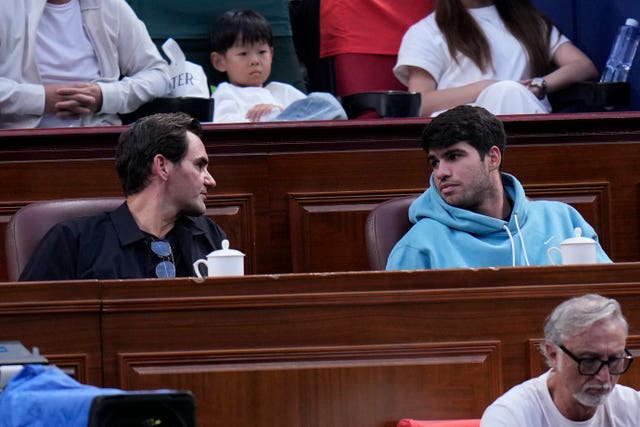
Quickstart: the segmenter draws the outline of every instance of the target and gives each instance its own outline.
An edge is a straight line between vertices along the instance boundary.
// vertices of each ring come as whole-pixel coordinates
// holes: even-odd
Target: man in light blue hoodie
[[[597,240],[596,232],[572,206],[554,201],[528,201],[519,181],[513,176],[502,172],[502,157],[505,149],[506,135],[501,121],[483,108],[461,105],[445,112],[433,119],[423,133],[421,145],[433,170],[430,179],[430,186],[409,208],[409,218],[414,225],[394,247],[388,259],[387,270],[543,265],[551,263],[547,254],[548,249],[575,235],[575,228],[581,228],[583,236]],[[598,243],[597,262],[612,262]]]

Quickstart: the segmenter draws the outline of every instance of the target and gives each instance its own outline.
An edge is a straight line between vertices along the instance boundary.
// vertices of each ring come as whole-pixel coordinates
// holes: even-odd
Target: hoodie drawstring
[[[507,223],[503,224],[503,228],[505,229],[507,233],[511,244],[512,260],[512,266],[516,267],[515,266],[515,247],[513,238],[511,233],[509,229]]]
[[[517,214],[514,213],[513,215],[515,222],[516,227],[520,241],[526,266],[530,266],[526,249],[522,235],[522,232],[520,228]],[[516,266],[515,244],[514,241],[513,236],[508,227],[508,224],[504,223],[503,226],[507,233],[510,241],[512,254],[512,266]]]

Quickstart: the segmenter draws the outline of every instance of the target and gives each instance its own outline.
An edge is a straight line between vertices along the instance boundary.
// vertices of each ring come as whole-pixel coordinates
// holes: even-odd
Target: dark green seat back
[[[212,66],[210,60],[210,32],[217,17],[229,9],[239,9],[248,8],[253,9],[264,15],[271,25],[274,35],[274,58],[270,79],[291,84],[306,92],[301,70],[294,47],[289,15],[288,0],[185,0],[181,1],[169,0],[127,0],[140,19],[145,23],[150,34],[159,49],[167,38],[174,38],[183,50],[188,60],[202,66],[206,73],[210,85],[216,85],[225,79],[224,75],[216,71]]]

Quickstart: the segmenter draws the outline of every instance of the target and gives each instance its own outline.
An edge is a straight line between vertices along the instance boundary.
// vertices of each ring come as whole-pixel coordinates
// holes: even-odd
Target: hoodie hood
[[[430,178],[430,187],[411,204],[409,211],[409,219],[414,224],[424,218],[431,218],[452,229],[476,235],[484,235],[499,232],[506,233],[505,224],[512,233],[517,233],[519,227],[523,226],[526,220],[526,196],[520,183],[511,174],[501,173],[503,187],[514,205],[508,221],[480,214],[464,209],[451,206],[444,201],[436,189],[433,173]],[[514,215],[517,215],[518,225],[514,220]]]

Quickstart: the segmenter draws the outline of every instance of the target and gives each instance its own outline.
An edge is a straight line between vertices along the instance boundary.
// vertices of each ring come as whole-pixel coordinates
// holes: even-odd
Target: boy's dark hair
[[[502,123],[499,119],[484,108],[466,105],[460,105],[444,112],[433,118],[424,130],[421,137],[421,146],[428,154],[431,149],[440,149],[449,147],[459,142],[467,142],[477,150],[482,160],[492,146],[497,146],[502,154],[506,146],[506,134]]]
[[[148,184],[154,157],[158,154],[162,155],[174,164],[180,162],[187,153],[188,146],[186,134],[189,131],[200,137],[202,133],[200,122],[185,113],[162,113],[152,115],[139,119],[135,124],[120,135],[116,149],[115,160],[116,168],[125,196],[135,194],[143,190]]]
[[[273,35],[272,30],[267,20],[259,13],[250,9],[243,9],[241,10],[230,10],[221,15],[215,23],[211,33],[211,51],[223,54],[238,41],[241,45],[260,43],[266,43],[273,48]]]

